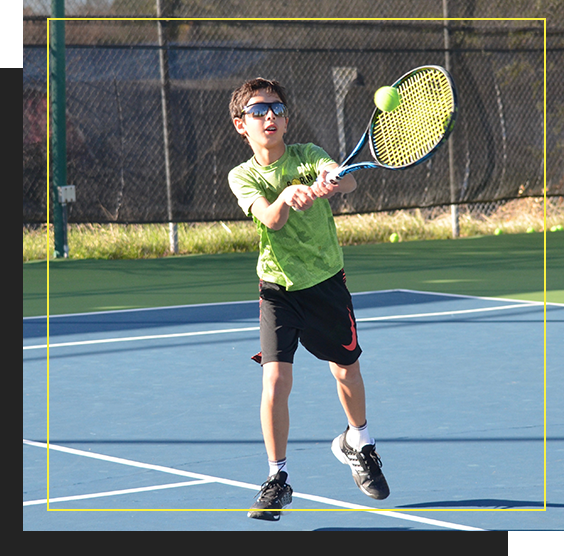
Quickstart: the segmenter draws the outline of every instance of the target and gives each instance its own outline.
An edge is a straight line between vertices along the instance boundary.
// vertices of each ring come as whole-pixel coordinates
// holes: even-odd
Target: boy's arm
[[[311,188],[304,185],[296,185],[285,188],[273,204],[263,197],[258,198],[251,207],[252,214],[260,221],[269,228],[273,230],[279,230],[286,224],[291,209],[301,210],[305,210],[311,207],[315,199],[311,194]]]
[[[310,208],[316,198],[329,198],[338,193],[349,193],[355,190],[357,185],[355,178],[350,174],[345,175],[337,184],[325,183],[325,179],[328,172],[339,166],[335,163],[325,167],[314,184],[310,187],[303,185],[290,186],[284,189],[277,199],[272,204],[263,197],[258,198],[251,207],[252,214],[267,227],[273,230],[279,230],[286,224],[291,209],[304,210]]]
[[[337,184],[327,183],[325,181],[328,172],[338,167],[337,163],[326,166],[323,170],[316,181],[312,186],[311,189],[316,198],[329,198],[338,193],[342,193],[344,194],[349,193],[355,190],[357,186],[357,182],[352,174],[345,175]]]

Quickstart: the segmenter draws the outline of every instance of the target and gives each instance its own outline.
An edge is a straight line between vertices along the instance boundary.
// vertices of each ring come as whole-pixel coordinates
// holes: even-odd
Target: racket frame
[[[342,163],[328,174],[328,181],[335,183],[339,181],[343,176],[356,171],[365,169],[382,168],[393,170],[401,170],[413,167],[427,160],[434,155],[441,145],[445,143],[452,132],[458,115],[458,99],[456,87],[451,75],[447,70],[440,66],[430,65],[426,65],[411,70],[398,79],[392,86],[397,87],[403,83],[403,82],[417,73],[430,69],[434,69],[440,71],[447,79],[451,89],[453,98],[453,108],[447,125],[444,134],[431,150],[421,157],[416,160],[401,166],[393,166],[385,164],[379,161],[375,151],[373,142],[370,138],[378,116],[382,112],[377,106],[371,116],[368,126],[354,149]],[[353,163],[368,140],[373,160]]]

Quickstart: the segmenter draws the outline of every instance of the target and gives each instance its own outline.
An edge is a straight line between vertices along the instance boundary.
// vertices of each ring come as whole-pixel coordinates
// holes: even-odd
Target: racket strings
[[[380,112],[372,130],[372,139],[375,153],[378,161],[390,167],[401,167],[415,162],[433,150],[442,139],[449,125],[454,107],[454,100],[449,81],[441,71],[422,71],[411,76],[397,87],[402,102],[393,112]]]

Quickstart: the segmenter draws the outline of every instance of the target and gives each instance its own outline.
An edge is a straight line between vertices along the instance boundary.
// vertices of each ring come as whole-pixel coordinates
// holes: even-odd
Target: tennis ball
[[[494,233],[497,237],[497,235],[502,235],[503,233],[503,229],[498,227],[498,228],[495,229]]]
[[[551,227],[551,232],[562,231],[564,229],[562,225],[556,225]]]
[[[535,233],[535,228],[531,226],[531,228],[530,226],[527,230],[527,233]]]
[[[384,86],[377,90],[374,96],[374,102],[377,107],[381,110],[387,112],[393,111],[399,105],[400,101],[399,93],[395,87],[388,86]]]
[[[397,233],[396,234],[395,232],[390,235],[389,240],[391,243],[395,243],[399,241],[399,237]]]

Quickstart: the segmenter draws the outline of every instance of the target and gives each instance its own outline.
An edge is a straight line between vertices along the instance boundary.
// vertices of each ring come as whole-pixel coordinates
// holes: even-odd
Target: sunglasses
[[[264,102],[260,102],[250,105],[246,106],[242,111],[242,116],[247,114],[255,118],[260,118],[265,117],[268,113],[271,109],[273,113],[276,117],[288,117],[288,110],[285,104],[281,102],[276,102],[268,103]]]

